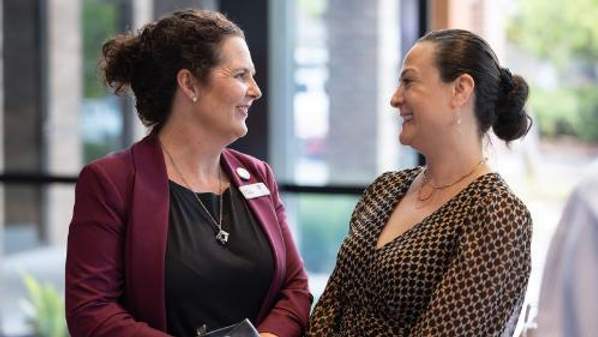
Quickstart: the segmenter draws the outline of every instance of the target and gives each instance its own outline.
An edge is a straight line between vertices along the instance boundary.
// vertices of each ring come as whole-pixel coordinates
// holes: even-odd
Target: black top
[[[168,240],[167,238],[165,288],[167,319],[167,333],[180,337],[195,336],[196,329],[206,323],[208,331],[235,323],[247,317],[255,324],[257,316],[272,281],[274,265],[270,244],[260,225],[255,219],[245,199],[238,189],[232,186],[223,192],[223,229],[230,233],[228,243],[223,246],[215,240],[216,231],[214,225],[190,190],[169,180],[170,202]],[[217,221],[219,216],[219,196],[212,193],[197,193],[201,200]]]

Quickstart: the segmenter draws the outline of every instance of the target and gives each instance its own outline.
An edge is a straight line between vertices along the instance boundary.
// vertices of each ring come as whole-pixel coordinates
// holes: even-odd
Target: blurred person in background
[[[73,337],[106,336],[195,336],[198,328],[216,329],[249,318],[263,336],[299,337],[307,323],[311,300],[306,274],[287,225],[285,212],[272,171],[265,162],[226,147],[247,133],[246,120],[251,104],[262,96],[254,77],[255,70],[242,30],[218,12],[182,10],[145,25],[138,33],[119,34],[104,43],[101,67],[107,83],[119,94],[131,89],[135,97],[137,112],[142,122],[151,129],[150,134],[130,148],[93,162],[82,170],[76,188],[76,197],[68,241],[66,269],[66,309],[69,331]]]
[[[528,209],[512,191],[500,175],[489,167],[483,153],[484,139],[491,128],[500,139],[508,142],[524,137],[532,124],[524,108],[528,95],[528,85],[524,79],[501,66],[490,46],[479,36],[465,30],[444,30],[429,33],[420,39],[406,56],[400,75],[400,84],[390,101],[392,106],[399,109],[403,121],[399,142],[409,145],[425,156],[427,166],[382,174],[367,189],[355,208],[350,221],[350,229],[339,251],[336,266],[311,316],[307,336],[381,336],[410,337],[503,336],[512,334],[523,302],[530,271],[532,220]]]
[[[596,336],[598,332],[598,320],[596,316],[598,311],[598,163],[597,161],[590,171],[590,175],[584,179],[569,197],[556,231],[552,239],[543,273],[543,278],[540,295],[536,329],[528,332],[526,336],[549,337],[585,337]]]

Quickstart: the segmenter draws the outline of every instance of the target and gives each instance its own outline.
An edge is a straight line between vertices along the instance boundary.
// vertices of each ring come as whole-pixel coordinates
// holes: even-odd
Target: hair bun
[[[499,138],[508,142],[522,137],[531,129],[532,121],[524,108],[529,92],[529,88],[525,80],[520,75],[512,75],[508,68],[501,68],[499,76],[499,87],[501,91],[496,102],[496,118],[492,126],[494,132]]]
[[[513,77],[509,69],[501,67],[500,70],[499,77],[500,75],[500,89],[501,87],[503,93],[509,93],[513,88]]]

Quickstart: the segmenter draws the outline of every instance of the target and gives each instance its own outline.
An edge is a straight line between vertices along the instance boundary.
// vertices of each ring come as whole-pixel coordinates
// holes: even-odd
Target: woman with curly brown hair
[[[118,93],[131,89],[135,97],[137,112],[142,122],[152,130],[148,136],[128,149],[92,162],[82,170],[77,185],[73,217],[69,231],[66,270],[66,306],[68,327],[72,336],[194,336],[198,328],[206,325],[209,331],[249,318],[263,336],[300,336],[307,321],[311,301],[305,271],[286,222],[285,213],[271,169],[264,162],[226,147],[247,133],[246,119],[253,102],[262,96],[254,77],[255,70],[241,29],[218,12],[186,10],[173,13],[143,27],[138,33],[117,35],[104,44],[101,65],[107,83]]]

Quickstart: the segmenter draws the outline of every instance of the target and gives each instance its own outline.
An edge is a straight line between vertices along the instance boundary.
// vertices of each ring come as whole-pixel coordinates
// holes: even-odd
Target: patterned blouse
[[[415,337],[464,336],[486,337],[511,335],[520,312],[530,271],[530,246],[532,231],[532,220],[526,207],[510,190],[502,178],[497,173],[489,173],[479,177],[437,210],[416,225],[381,248],[376,248],[377,241],[392,212],[422,168],[417,168],[396,172],[385,173],[369,186],[355,208],[350,221],[350,230],[339,251],[336,266],[321,297],[312,314],[307,336],[344,336],[348,337],[381,336]]]

